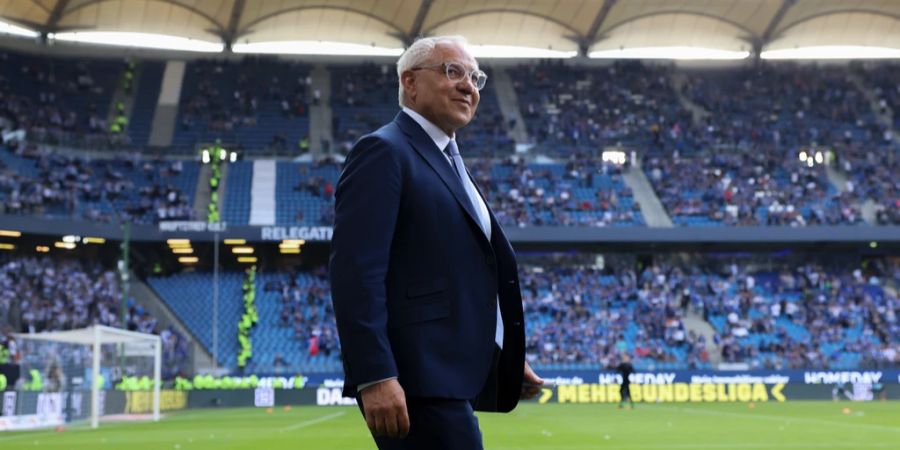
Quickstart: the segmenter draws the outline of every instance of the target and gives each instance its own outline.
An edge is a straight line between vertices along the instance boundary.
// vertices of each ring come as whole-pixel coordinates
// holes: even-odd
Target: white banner
[[[13,391],[8,392],[4,392],[3,398],[3,402],[2,415],[7,417],[15,415],[16,407],[16,401],[17,393]]]
[[[63,425],[64,421],[62,415],[23,415],[25,416],[0,417],[0,431],[26,430]]]
[[[254,405],[257,407],[273,407],[275,403],[275,390],[272,388],[257,388],[254,392]]]

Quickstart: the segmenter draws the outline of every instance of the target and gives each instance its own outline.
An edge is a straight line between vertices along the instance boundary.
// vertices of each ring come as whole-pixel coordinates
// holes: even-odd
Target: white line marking
[[[302,422],[281,429],[282,432],[287,431],[291,431],[326,421],[345,415],[347,411],[340,411],[328,415]]]
[[[762,420],[775,421],[786,423],[807,423],[819,425],[837,426],[841,426],[853,428],[865,428],[896,432],[900,433],[900,428],[873,424],[863,424],[848,422],[842,422],[808,418],[792,417],[752,413],[734,413],[718,411],[714,411],[692,408],[678,408],[682,411],[690,413],[720,416],[727,416],[752,419],[754,418]]]

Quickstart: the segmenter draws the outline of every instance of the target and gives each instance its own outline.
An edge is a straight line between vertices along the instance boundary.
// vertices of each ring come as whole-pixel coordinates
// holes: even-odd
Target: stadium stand
[[[830,146],[840,142],[876,143],[882,136],[882,130],[866,98],[849,80],[850,70],[845,67],[804,66],[789,64],[762,64],[754,68],[690,71],[681,92],[695,103],[701,105],[708,114],[698,126],[694,136],[697,148],[751,148],[772,146],[797,153],[803,147]]]
[[[667,370],[693,368],[709,368],[710,355],[705,338],[685,330],[680,297],[674,283],[669,283],[664,276],[654,276],[656,268],[637,274],[631,271],[609,274],[590,267],[530,266],[525,264],[520,271],[521,282],[526,315],[526,348],[530,363],[536,367],[547,370],[593,369],[610,367],[619,356],[626,353],[634,355],[634,366],[640,370]]]
[[[751,367],[771,369],[823,368],[848,370],[860,367],[885,367],[894,362],[886,359],[887,350],[900,344],[898,321],[898,300],[895,289],[885,289],[885,277],[896,276],[896,267],[865,273],[860,269],[837,268],[812,262],[793,267],[781,264],[772,270],[749,271],[747,267],[733,266],[729,275],[707,279],[718,298],[702,299],[706,316],[720,334],[723,361],[750,361]]]
[[[900,181],[897,176],[900,171],[900,148],[896,147],[875,150],[866,147],[855,145],[840,148],[837,168],[848,176],[848,191],[845,196],[862,203],[869,201],[873,203],[876,225],[900,225]]]
[[[790,226],[845,225],[900,223],[900,191],[890,175],[896,172],[898,146],[852,78],[857,76],[873,90],[884,113],[897,109],[890,63],[859,67],[823,67],[765,63],[753,68],[709,69],[679,69],[636,62],[620,62],[602,66],[576,66],[560,62],[543,62],[509,69],[537,153],[553,156],[554,160],[512,164],[502,158],[514,145],[507,135],[509,124],[500,112],[494,84],[487,83],[476,120],[458,133],[462,150],[504,224],[520,226],[642,226],[645,222],[618,170],[596,161],[596,151],[613,145],[638,150],[644,170],[670,218],[678,226]],[[188,64],[174,147],[187,148],[221,139],[237,151],[290,150],[309,141],[307,107],[317,99],[310,87],[309,65],[248,57],[237,62],[202,60]],[[0,78],[0,123],[6,132],[27,127],[27,143],[11,140],[5,144],[15,153],[34,153],[34,144],[51,135],[109,141],[104,120],[122,63],[108,60],[74,60],[6,52]],[[5,173],[3,197],[16,196],[6,212],[113,220],[112,212],[122,205],[137,222],[151,222],[161,218],[189,218],[198,170],[192,162],[183,161],[183,175],[146,181],[140,175],[94,158],[89,164],[74,164],[78,176],[107,172],[112,191],[122,191],[119,174],[145,193],[110,199],[92,192],[70,194],[24,163],[4,153],[2,163],[18,174]],[[360,135],[391,119],[396,112],[396,74],[393,64],[328,65],[332,86],[333,132],[339,151],[346,151]],[[339,169],[318,174],[299,163],[279,163],[277,224],[330,224],[331,207],[313,193],[314,185],[333,190]],[[129,132],[133,145],[145,145],[163,68],[159,61],[142,61]],[[224,200],[224,220],[235,225],[248,224],[253,164],[243,162],[231,165]],[[806,149],[836,156],[834,166],[851,181],[845,192],[837,190],[821,165],[806,167],[796,156]],[[589,185],[573,186],[566,167],[575,164],[591,168],[578,175],[593,177]],[[704,116],[696,123],[682,100],[698,105]],[[39,187],[50,187],[50,198],[38,200]],[[888,155],[876,161],[873,155]]]
[[[222,219],[224,222],[236,225],[245,225],[249,223],[250,210],[251,206],[251,189],[253,177],[253,165],[252,161],[238,161],[228,165],[228,170],[225,194],[223,198]]]
[[[238,323],[241,316],[243,303],[241,299],[243,274],[239,272],[226,272],[219,275],[220,295],[217,337],[218,341],[218,352],[214,352],[211,311],[212,289],[213,276],[207,273],[185,273],[166,276],[152,276],[147,279],[148,284],[168,306],[191,333],[213,354],[217,354],[220,365],[233,368],[237,366],[238,343],[237,339]]]
[[[309,67],[301,63],[280,61],[272,58],[256,58],[248,57],[237,62],[213,60],[196,61],[188,64],[184,80],[178,122],[172,144],[175,148],[192,150],[203,144],[209,144],[218,140],[234,150],[252,152],[268,149],[283,150],[295,148],[300,139],[309,135],[308,107],[311,101]]]
[[[608,67],[578,67],[559,62],[544,62],[536,64],[522,65],[515,70],[514,85],[530,137],[541,152],[564,155],[574,152],[596,152],[607,147],[641,148],[646,151],[656,151],[665,148],[683,148],[686,144],[685,130],[690,126],[691,115],[680,103],[669,77],[669,69],[646,65],[636,62],[618,62]]]
[[[244,369],[247,373],[332,372],[340,370],[339,349],[326,271],[320,269],[313,272],[259,274],[256,279],[257,289],[256,303],[260,322],[250,333],[253,355]],[[212,349],[212,337],[210,309],[212,275],[208,273],[194,273],[150,278],[149,283],[190,330],[208,349]],[[237,325],[241,315],[241,287],[243,274],[237,272],[220,274],[219,364],[234,369],[237,365],[238,342],[237,337]]]
[[[276,205],[276,223],[282,225],[296,225],[311,226],[332,225],[334,218],[334,193],[341,167],[337,163],[327,160],[323,160],[315,163],[299,163],[279,162],[277,168]]]
[[[327,271],[323,267],[311,272],[265,274],[257,279],[258,289],[262,294],[257,297],[260,315],[260,326],[255,328],[252,337],[254,344],[254,358],[250,365],[259,372],[292,373],[321,372],[336,372],[342,370],[333,308],[331,304],[330,289]]]
[[[822,164],[811,167],[801,163],[796,155],[768,148],[676,156],[669,158],[654,157],[645,162],[644,168],[660,199],[675,224],[685,226],[792,226],[854,224],[863,224],[863,218],[858,201],[842,196],[830,182]]]
[[[711,369],[714,361],[747,363],[753,369],[845,369],[890,366],[900,342],[900,303],[896,291],[900,264],[880,260],[862,266],[845,261],[823,264],[816,258],[799,258],[802,264],[780,259],[674,254],[657,258],[658,262],[636,271],[634,259],[625,258],[604,269],[570,263],[540,264],[525,261],[519,269],[526,316],[527,349],[531,364],[542,370],[584,370],[611,367],[623,353],[632,354],[637,370]],[[252,330],[253,356],[246,370],[256,373],[328,372],[340,369],[339,350],[327,275],[324,266],[310,271],[261,273],[257,278],[259,325]],[[192,273],[149,280],[155,289],[207,348],[211,345],[209,305],[210,273]],[[236,326],[240,313],[240,272],[222,275],[220,326],[220,363],[234,368],[237,348]],[[716,333],[711,341],[684,324],[690,314],[708,321]]]
[[[489,201],[500,224],[520,227],[529,226],[639,226],[644,224],[639,207],[633,199],[631,191],[623,182],[620,168],[610,163],[600,163],[588,157],[572,155],[562,163],[535,164],[505,160],[474,160],[469,164],[470,170]]]
[[[867,85],[872,87],[873,91],[876,96],[878,104],[878,112],[893,117],[893,124],[894,130],[900,129],[900,75],[897,74],[899,68],[897,63],[869,63],[860,67],[861,74]]]
[[[33,146],[16,146],[13,150],[5,146],[0,151],[0,205],[4,214],[33,214],[52,217],[67,217],[104,222],[116,222],[128,220],[138,223],[154,223],[160,220],[192,218],[193,197],[199,174],[199,163],[191,161],[144,160],[138,157],[90,160]]]
[[[367,64],[347,66],[339,65],[330,66],[331,83],[332,131],[339,151],[345,154],[361,136],[374,130],[393,119],[399,110],[397,92],[398,80],[395,65],[367,63]]]
[[[0,129],[23,130],[31,141],[102,148],[107,147],[112,139],[107,132],[107,116],[116,84],[122,72],[122,62],[107,59],[45,57],[3,50],[0,54],[0,121],[7,121],[6,127],[0,122]]]

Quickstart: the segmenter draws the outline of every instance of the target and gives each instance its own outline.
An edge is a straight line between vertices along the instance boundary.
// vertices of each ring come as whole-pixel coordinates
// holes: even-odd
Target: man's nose
[[[477,89],[474,82],[471,77],[466,76],[456,84],[458,89],[468,93],[474,93]]]

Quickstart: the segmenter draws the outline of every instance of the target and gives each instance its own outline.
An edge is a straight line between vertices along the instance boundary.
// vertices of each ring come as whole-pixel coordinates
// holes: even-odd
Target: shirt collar
[[[408,115],[422,127],[442,153],[452,139],[453,139],[442,130],[420,114],[410,108],[403,106],[402,111]]]

